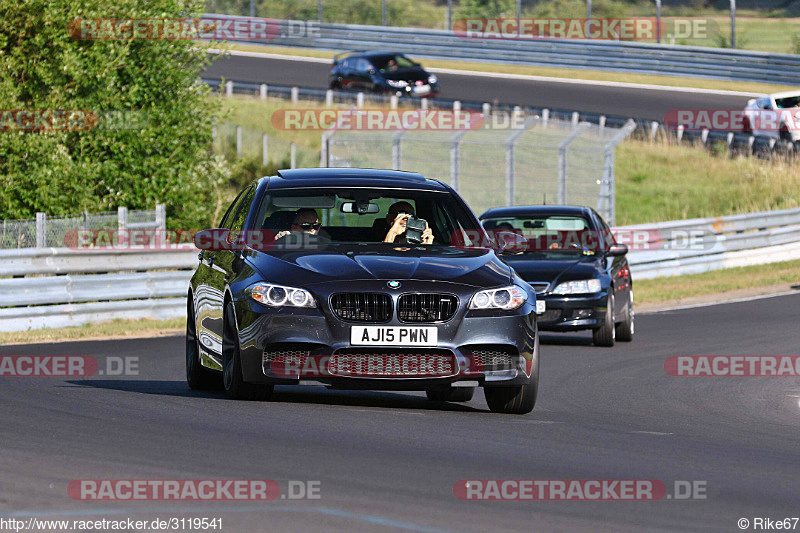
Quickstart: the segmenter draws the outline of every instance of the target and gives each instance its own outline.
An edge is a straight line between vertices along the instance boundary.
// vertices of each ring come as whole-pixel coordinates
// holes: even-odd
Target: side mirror
[[[607,254],[608,255],[616,257],[623,256],[628,253],[629,250],[627,244],[615,244],[608,249]]]

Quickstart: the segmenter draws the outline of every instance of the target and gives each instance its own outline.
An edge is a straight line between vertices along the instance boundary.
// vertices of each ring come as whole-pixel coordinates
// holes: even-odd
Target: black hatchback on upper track
[[[434,96],[439,93],[439,81],[436,75],[427,72],[420,65],[403,54],[390,52],[362,52],[336,56],[329,77],[329,85],[331,89],[349,90],[425,98]]]
[[[201,261],[191,280],[187,298],[186,372],[191,388],[213,387],[221,379],[228,397],[239,399],[267,399],[276,385],[314,384],[349,389],[421,390],[433,401],[469,401],[476,387],[482,386],[491,411],[524,414],[533,409],[537,392],[539,367],[535,291],[497,256],[475,215],[457,193],[446,184],[409,172],[360,169],[302,169],[281,171],[243,189],[217,227],[195,235]]]

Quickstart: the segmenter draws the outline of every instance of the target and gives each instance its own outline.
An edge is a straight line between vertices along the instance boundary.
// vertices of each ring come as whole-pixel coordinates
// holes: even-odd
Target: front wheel
[[[531,380],[527,385],[504,387],[484,387],[484,392],[485,398],[490,410],[495,413],[514,414],[526,414],[532,411],[535,405],[537,392],[537,387],[535,381]]]
[[[225,308],[223,334],[223,387],[226,394],[230,399],[263,401],[269,399],[273,391],[273,385],[259,385],[245,382],[243,376],[240,347],[233,305],[230,301]]]
[[[449,387],[451,388],[433,389],[426,390],[427,397],[430,401],[439,402],[468,402],[473,398],[475,387]]]
[[[633,340],[635,322],[634,321],[635,317],[633,305],[633,292],[631,291],[626,307],[625,316],[625,320],[615,325],[615,334],[616,340],[624,342],[629,342]]]
[[[605,319],[602,326],[593,330],[593,341],[596,346],[613,347],[615,343],[616,332],[614,314],[615,301],[613,292],[609,289]]]

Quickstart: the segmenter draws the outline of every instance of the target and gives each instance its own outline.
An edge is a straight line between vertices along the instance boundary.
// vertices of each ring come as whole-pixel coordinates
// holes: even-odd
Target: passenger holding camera
[[[388,243],[417,244],[417,242],[410,242],[407,238],[407,226],[411,223],[412,229],[417,221],[425,223],[425,228],[421,233],[421,244],[432,244],[434,239],[433,233],[426,221],[418,219],[414,216],[414,208],[409,202],[401,201],[391,205],[386,217],[386,222],[389,228],[384,241]],[[413,241],[417,240],[412,238]]]

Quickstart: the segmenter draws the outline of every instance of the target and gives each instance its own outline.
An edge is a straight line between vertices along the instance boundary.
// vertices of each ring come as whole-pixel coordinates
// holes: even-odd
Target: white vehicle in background
[[[791,91],[762,96],[749,100],[744,110],[743,127],[744,132],[752,135],[773,137],[789,143],[797,143],[800,139],[800,91]]]

